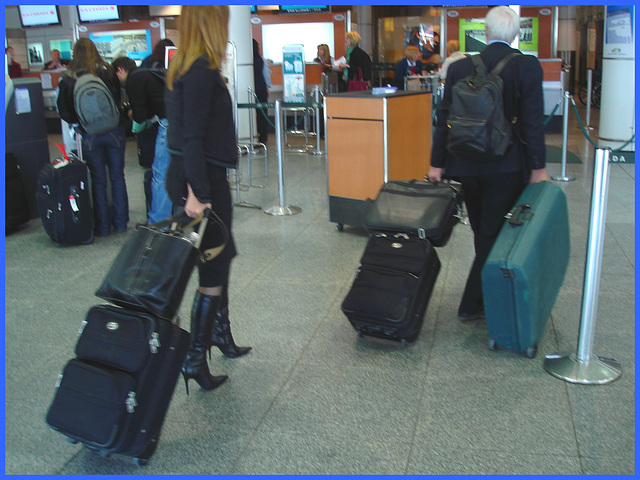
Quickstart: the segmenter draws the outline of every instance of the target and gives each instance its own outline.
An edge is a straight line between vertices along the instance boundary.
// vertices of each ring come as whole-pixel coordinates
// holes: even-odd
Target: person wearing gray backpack
[[[484,318],[481,271],[502,226],[504,219],[528,183],[537,183],[547,179],[545,167],[546,158],[544,136],[543,93],[542,88],[543,72],[537,57],[524,54],[509,46],[520,32],[520,18],[514,10],[506,6],[498,6],[490,9],[485,18],[487,45],[475,60],[469,57],[458,60],[449,66],[443,99],[438,110],[437,123],[433,138],[429,179],[438,182],[444,177],[456,179],[461,182],[470,223],[474,234],[475,257],[458,310],[458,320],[469,321]],[[502,132],[507,134],[500,149],[487,150],[477,149],[479,135],[470,119],[471,115],[455,103],[464,84],[474,83],[478,77],[488,72],[498,75],[503,82],[492,80],[494,86],[501,83],[502,98],[502,108],[507,125]],[[465,133],[471,139],[463,146]],[[466,98],[473,97],[473,93],[467,89]],[[488,118],[484,120],[491,126],[492,119]],[[479,127],[483,132],[492,128]]]
[[[73,47],[73,59],[66,72],[60,79],[57,103],[59,113],[62,119],[70,124],[77,124],[82,137],[82,152],[91,173],[95,216],[95,235],[100,236],[109,236],[112,224],[117,232],[126,232],[129,217],[128,197],[124,171],[124,159],[126,140],[124,125],[125,117],[121,110],[121,85],[111,65],[102,59],[94,43],[86,38],[80,38]],[[109,207],[107,192],[107,181],[111,181],[112,211]]]

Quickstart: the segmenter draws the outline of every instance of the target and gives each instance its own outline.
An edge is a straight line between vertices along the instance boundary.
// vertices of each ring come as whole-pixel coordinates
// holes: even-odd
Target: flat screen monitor
[[[120,20],[120,17],[118,5],[77,5],[78,17],[80,23],[95,23],[115,21]]]
[[[132,59],[137,61],[141,61],[152,53],[151,37],[151,31],[147,29],[141,29],[137,30],[119,30],[99,32],[89,32],[89,39],[93,41],[98,51],[104,60],[110,62],[121,56],[127,56]]]
[[[328,11],[328,5],[279,5],[279,11],[287,13],[302,13],[317,12]]]
[[[59,8],[57,5],[20,5],[18,7],[21,24],[23,28],[35,27],[56,26],[62,25]]]

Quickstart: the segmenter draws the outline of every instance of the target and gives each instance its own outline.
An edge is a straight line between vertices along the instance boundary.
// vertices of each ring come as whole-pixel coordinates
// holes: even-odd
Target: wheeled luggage
[[[72,443],[80,442],[105,456],[121,454],[133,457],[138,465],[146,464],[156,448],[164,420],[189,344],[189,333],[172,323],[144,313],[130,311],[110,305],[98,305],[89,310],[76,346],[76,358],[69,361],[59,379],[55,395],[45,420],[51,427],[67,436]]]
[[[93,234],[94,216],[92,206],[89,171],[88,167],[79,159],[72,155],[65,159],[57,159],[52,163],[46,164],[40,173],[36,195],[36,202],[38,210],[44,229],[56,245],[62,246],[88,244],[93,242]]]
[[[453,228],[459,221],[461,217],[463,196],[461,186],[457,184],[447,183],[436,183],[418,180],[404,181],[393,180],[384,184],[375,200],[369,202],[369,206],[364,219],[364,228],[371,233],[380,232],[393,233],[400,232],[419,237],[428,239],[433,246],[444,246],[450,238]]]
[[[402,234],[390,235],[379,233],[370,237],[364,252],[352,286],[342,304],[342,310],[360,336],[367,335],[399,341],[406,345],[417,338],[423,323],[425,312],[441,265],[435,250],[428,240]]]
[[[568,266],[570,251],[569,223],[566,197],[559,187],[549,182],[541,182],[527,186],[509,215],[499,234],[482,271],[483,298],[489,336],[489,348],[505,347],[533,358],[537,351],[537,345],[554,305]]]
[[[31,216],[28,198],[26,193],[25,184],[20,171],[20,167],[15,156],[10,153],[5,153],[5,235],[13,233],[22,225],[30,220]]]

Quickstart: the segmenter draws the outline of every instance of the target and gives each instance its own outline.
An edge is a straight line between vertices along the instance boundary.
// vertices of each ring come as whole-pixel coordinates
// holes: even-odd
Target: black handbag
[[[366,212],[364,218],[364,228],[370,233],[395,233],[400,232],[429,240],[434,247],[444,246],[450,238],[453,228],[460,220],[462,216],[463,191],[459,184],[413,180],[409,181],[393,180],[384,184],[375,200],[367,200]]]
[[[208,208],[200,217],[193,219],[181,214],[149,226],[139,226],[120,251],[101,285],[96,292],[97,296],[116,305],[138,311],[146,312],[159,317],[171,320],[177,313],[194,267],[199,262],[205,262],[214,258],[225,248],[228,238],[228,231],[218,216]],[[209,222],[214,222],[223,234],[221,244],[201,252],[199,248],[203,236]],[[198,232],[187,232],[199,223]]]

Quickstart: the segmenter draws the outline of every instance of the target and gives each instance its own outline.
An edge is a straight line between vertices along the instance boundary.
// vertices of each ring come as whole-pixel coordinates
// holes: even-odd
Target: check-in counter
[[[330,94],[326,97],[329,214],[330,221],[337,223],[339,230],[345,224],[362,226],[368,198],[375,198],[383,183],[390,180],[423,179],[430,166],[431,130],[431,95],[425,92],[407,91],[378,95],[373,95],[371,91]]]

